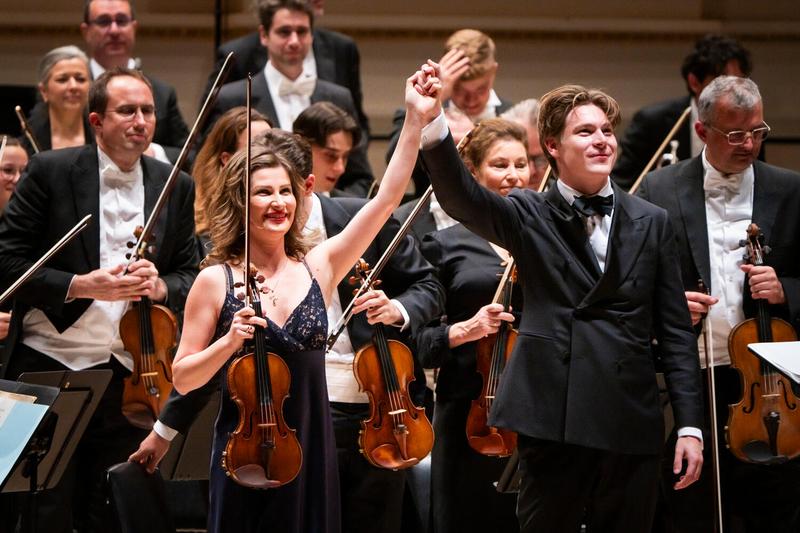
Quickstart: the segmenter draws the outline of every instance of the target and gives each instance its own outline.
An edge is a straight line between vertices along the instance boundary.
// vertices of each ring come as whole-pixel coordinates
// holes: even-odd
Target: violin
[[[165,306],[153,304],[148,297],[142,297],[140,301],[133,304],[120,321],[120,336],[125,348],[133,357],[134,368],[130,377],[124,379],[122,413],[133,426],[151,430],[173,387],[171,366],[172,358],[177,341],[178,325],[174,313]],[[126,256],[132,263],[154,250],[148,244],[153,238],[155,225],[177,180],[201,125],[209,115],[213,103],[230,69],[233,54],[229,53],[178,157],[153,209],[144,226],[136,229],[134,235],[137,240],[127,245],[134,250]]]
[[[177,340],[178,325],[176,315],[165,306],[152,303],[148,297],[144,296],[123,315],[119,326],[120,336],[125,348],[133,357],[134,367],[131,375],[123,380],[124,384],[122,406],[123,414],[133,426],[145,429],[152,429],[158,415],[168,399],[173,387],[171,363]],[[134,236],[139,237],[143,228],[138,227]],[[128,243],[129,247],[133,247],[136,243]]]
[[[433,430],[424,410],[413,403],[408,392],[409,383],[414,380],[414,366],[413,357],[408,347],[399,341],[387,339],[384,324],[375,324],[372,343],[358,350],[354,360],[354,373],[360,389],[369,396],[370,417],[362,421],[359,436],[359,449],[370,464],[377,467],[394,470],[406,469],[418,463],[432,451],[434,437]],[[369,278],[369,266],[362,258],[356,266],[356,273],[363,280]],[[372,281],[374,287],[378,282]]]
[[[237,483],[246,487],[263,489],[276,488],[291,482],[299,473],[302,463],[302,451],[294,429],[288,427],[283,416],[283,404],[289,393],[291,379],[288,367],[281,357],[268,351],[263,327],[256,325],[254,329],[254,351],[237,358],[229,366],[226,375],[231,398],[239,409],[239,423],[230,435],[222,457],[222,466],[227,475]],[[263,316],[259,292],[264,290],[255,285],[253,276],[248,276],[251,292],[250,303],[257,316]],[[264,277],[256,277],[262,283]]]
[[[467,419],[466,433],[469,446],[478,453],[489,456],[504,457],[511,455],[515,450],[517,442],[517,434],[510,430],[489,426],[488,419],[502,373],[510,356],[517,337],[517,332],[509,322],[502,322],[497,332],[479,340],[476,347],[477,371],[481,376],[483,382],[479,398],[472,400]],[[502,303],[506,312],[510,309],[513,285],[518,277],[513,258],[509,259],[493,303]]]
[[[288,427],[283,416],[283,404],[289,393],[291,380],[288,365],[277,355],[267,351],[266,340],[263,327],[255,324],[253,336],[254,351],[235,359],[229,366],[226,374],[230,395],[239,410],[239,421],[236,428],[230,435],[222,456],[222,468],[233,481],[245,487],[263,489],[276,488],[291,482],[298,474],[302,465],[302,451],[294,429]],[[252,76],[248,75],[246,83],[247,130],[244,193],[244,282],[235,284],[238,288],[245,286],[245,293],[236,295],[253,308],[256,316],[264,317],[259,292],[267,293],[267,289],[257,287],[265,280],[250,265],[250,229],[251,151],[251,90]]]
[[[800,455],[800,409],[789,379],[778,372],[772,365],[750,353],[747,348],[750,343],[763,342],[796,341],[797,337],[795,330],[789,323],[781,319],[771,317],[767,300],[756,299],[757,312],[756,318],[744,320],[732,329],[728,338],[728,344],[732,367],[738,371],[742,382],[742,398],[738,403],[730,405],[726,437],[729,449],[740,460],[751,463],[768,464],[782,463]],[[756,224],[750,224],[747,231],[748,239],[741,241],[746,250],[745,258],[748,264],[764,265],[763,256],[769,252],[769,248],[763,245],[763,234]]]

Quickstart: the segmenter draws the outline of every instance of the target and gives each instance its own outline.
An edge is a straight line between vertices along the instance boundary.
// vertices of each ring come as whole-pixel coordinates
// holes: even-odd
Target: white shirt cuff
[[[447,136],[449,132],[449,128],[443,111],[435,119],[423,128],[421,134],[420,149],[425,150],[433,148],[442,142]]]
[[[703,440],[702,432],[699,428],[691,427],[683,427],[678,429],[677,436],[680,437],[689,436],[697,438],[702,444]]]
[[[390,301],[397,309],[403,317],[403,321],[402,325],[398,324],[393,324],[395,327],[399,326],[401,332],[407,329],[409,325],[410,319],[408,314],[401,302],[396,299],[391,299]]]
[[[161,421],[157,419],[153,427],[153,431],[166,440],[171,442],[175,437],[178,433],[178,431],[169,427],[161,422]]]

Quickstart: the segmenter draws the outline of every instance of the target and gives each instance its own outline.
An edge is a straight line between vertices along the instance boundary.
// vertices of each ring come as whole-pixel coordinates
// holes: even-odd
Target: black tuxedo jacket
[[[100,267],[99,202],[99,176],[97,146],[93,144],[87,146],[44,152],[33,157],[0,221],[0,287],[4,289],[11,284],[87,213],[93,215],[90,225],[16,292],[12,325],[3,360],[7,361],[17,341],[22,340],[21,323],[25,313],[31,306],[41,309],[59,332],[63,332],[79,318],[92,302],[88,299],[76,299],[65,303],[69,286],[74,275],[87,273]],[[192,178],[182,172],[157,223],[155,245],[156,255],[153,261],[168,288],[168,304],[173,310],[181,311],[197,270],[198,259],[194,237],[193,211],[194,191]],[[142,157],[145,194],[145,217],[149,216],[172,168],[149,157]]]
[[[48,109],[48,105],[40,100],[31,111],[28,121],[31,131],[41,151],[52,150],[52,135]],[[88,120],[88,112],[84,117],[84,133],[85,143],[90,145],[94,140],[94,131]],[[35,152],[27,137],[23,135],[20,140],[31,158]]]
[[[405,109],[402,108],[395,111],[393,118],[393,127],[386,155],[386,162],[388,163],[396,148],[405,118]],[[415,186],[414,197],[421,197],[424,192],[430,184],[430,178],[425,170],[420,163],[420,159],[418,158],[414,169],[412,173],[412,178]],[[513,106],[512,102],[501,98],[501,104],[496,107],[495,111],[498,116]]]
[[[389,297],[398,299],[408,312],[410,320],[409,329],[401,334],[397,328],[385,328],[391,337],[405,341],[409,338],[409,333],[422,327],[431,319],[440,315],[443,307],[443,288],[436,278],[432,267],[422,256],[410,237],[406,237],[383,271],[381,288]],[[218,381],[213,378],[207,385],[183,396],[173,392],[159,418],[165,425],[184,433],[216,389]],[[331,199],[320,195],[324,223],[328,237],[339,234],[367,200],[353,198],[343,198]],[[374,265],[393,238],[400,226],[399,222],[391,218],[362,256],[370,265]],[[362,312],[349,321],[347,328],[352,344],[356,350],[371,341],[372,329]],[[337,287],[343,310],[352,299],[354,287],[348,283],[348,278],[355,273],[351,271]],[[415,384],[415,392],[420,393],[425,387],[424,375],[420,367]]]
[[[765,264],[774,268],[783,286],[786,299],[786,305],[770,306],[772,315],[789,320],[796,329],[799,325],[800,310],[800,174],[755,160],[754,165],[754,187],[752,221],[763,231],[766,243],[772,251],[764,256]],[[645,199],[667,210],[676,233],[683,282],[686,290],[697,290],[697,280],[701,279],[711,288],[709,249],[703,182],[704,171],[701,156],[648,174],[638,192]],[[756,311],[746,282],[744,288],[744,309],[746,317],[753,317]]]
[[[490,424],[511,429],[532,437],[622,453],[659,454],[663,446],[663,425],[650,342],[653,331],[661,346],[665,373],[678,427],[702,427],[703,415],[697,347],[679,273],[678,254],[666,212],[615,187],[615,203],[605,272],[601,274],[587,258],[590,251],[584,225],[556,188],[543,195],[529,190],[517,190],[505,198],[478,185],[458,156],[452,137],[421,154],[443,208],[475,233],[509,250],[517,262],[525,306],[514,351],[501,381]]]
[[[366,143],[363,139],[360,144],[354,148],[348,160],[345,172],[337,183],[337,187],[359,197],[365,197],[373,179],[366,153]],[[220,91],[206,123],[204,137],[223,113],[232,108],[246,105],[246,79],[224,84]],[[353,116],[355,111],[350,93],[344,88],[319,78],[310,99],[311,103],[326,101],[331,102]],[[260,71],[252,78],[252,107],[267,117],[275,127],[280,127],[276,110],[270,94],[265,75]]]
[[[313,51],[317,66],[317,73],[319,78],[344,87],[350,91],[356,111],[354,115],[365,132],[369,133],[368,119],[363,110],[363,98],[360,74],[360,55],[355,42],[349,37],[340,33],[322,28],[314,28],[313,33]],[[228,83],[246,78],[249,73],[255,74],[264,70],[267,58],[267,51],[261,44],[257,31],[222,44],[216,51],[216,64],[204,90],[201,105],[208,94],[225,59],[230,52],[234,52],[233,63],[226,81]]]

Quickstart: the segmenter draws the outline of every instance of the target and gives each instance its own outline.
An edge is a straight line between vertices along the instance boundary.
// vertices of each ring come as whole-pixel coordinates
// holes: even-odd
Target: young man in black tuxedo
[[[545,195],[521,189],[504,198],[479,186],[459,158],[436,97],[424,89],[426,73],[417,82],[424,97],[413,111],[430,124],[423,132],[422,159],[445,210],[473,232],[509,250],[517,262],[525,301],[537,303],[524,309],[519,334],[507,371],[503,375],[489,423],[517,431],[522,481],[517,505],[521,531],[577,531],[583,519],[591,531],[648,532],[655,505],[663,440],[663,423],[650,344],[653,331],[660,344],[664,370],[680,433],[675,449],[673,473],[680,474],[674,488],[681,489],[696,481],[702,462],[702,409],[696,343],[684,297],[673,234],[664,211],[618,190],[609,179],[617,148],[613,129],[619,119],[617,102],[602,92],[572,85],[553,90],[540,100],[539,132],[546,155],[559,180]],[[435,73],[433,62],[424,72]]]
[[[696,326],[705,315],[711,325],[719,441],[722,503],[726,531],[743,523],[745,532],[797,531],[800,521],[800,473],[797,461],[772,465],[741,462],[726,448],[724,438],[729,404],[736,404],[741,396],[739,375],[732,368],[727,339],[731,329],[744,319],[754,317],[758,301],[766,302],[770,315],[788,320],[796,329],[800,315],[800,225],[800,174],[756,160],[768,131],[758,86],[750,79],[720,75],[703,90],[698,101],[698,120],[692,126],[706,146],[699,156],[647,175],[638,194],[668,211],[675,232],[687,305]],[[664,503],[667,522],[680,532],[704,532],[714,530],[713,479],[709,460],[700,482],[685,492],[669,494]],[[739,241],[746,238],[749,223],[758,224],[771,251],[764,256],[764,266],[745,265]],[[710,295],[698,290],[698,279],[710,290]]]

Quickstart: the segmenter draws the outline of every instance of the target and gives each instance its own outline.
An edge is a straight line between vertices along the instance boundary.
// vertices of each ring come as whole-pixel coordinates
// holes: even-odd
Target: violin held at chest
[[[360,388],[369,396],[370,418],[363,420],[359,438],[360,451],[373,466],[394,470],[406,469],[418,463],[431,452],[434,438],[432,427],[423,409],[413,404],[408,392],[409,383],[414,380],[414,366],[413,357],[408,347],[399,341],[387,339],[383,324],[376,324],[374,328],[373,342],[357,351],[354,361],[354,372]],[[369,267],[362,259],[356,267],[356,272],[364,279],[368,277]]]
[[[726,437],[729,449],[739,459],[746,462],[765,464],[783,463],[800,455],[800,406],[788,379],[768,363],[751,354],[747,348],[748,344],[758,342],[797,341],[796,331],[789,323],[781,319],[771,317],[767,300],[756,299],[757,313],[756,318],[744,320],[731,330],[728,341],[731,366],[738,371],[742,382],[742,398],[738,403],[730,405]],[[748,227],[748,239],[742,243],[748,248],[745,257],[748,263],[758,266],[763,265],[763,255],[769,252],[768,247],[762,245],[763,235],[754,223]]]

